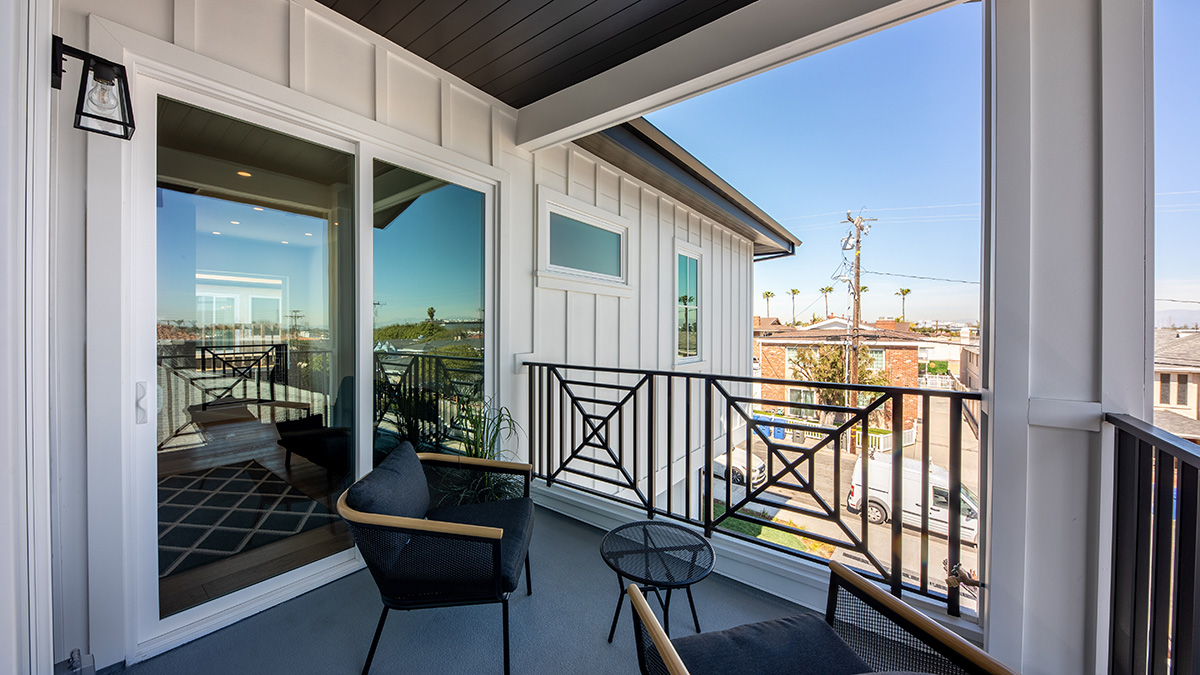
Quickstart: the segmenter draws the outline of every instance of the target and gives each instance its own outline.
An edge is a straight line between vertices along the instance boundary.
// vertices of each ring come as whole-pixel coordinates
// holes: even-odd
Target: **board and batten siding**
[[[627,287],[580,282],[567,289],[538,283],[536,292],[534,360],[579,365],[749,375],[751,360],[750,324],[753,252],[751,243],[677,201],[664,196],[578,147],[572,145],[549,148],[536,154],[535,184],[612,215],[617,224],[627,225]],[[700,359],[676,364],[676,256],[680,251],[700,254]]]

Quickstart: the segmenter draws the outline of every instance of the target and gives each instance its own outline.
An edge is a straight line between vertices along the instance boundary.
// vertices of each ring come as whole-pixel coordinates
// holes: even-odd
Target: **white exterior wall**
[[[676,254],[682,251],[700,254],[700,359],[680,364],[678,370],[748,376],[750,367],[750,313],[752,244],[642,182],[623,176],[612,166],[575,146],[558,146],[536,153],[536,184],[607,214],[628,227],[628,286],[584,282],[560,283],[552,275],[540,274],[535,293],[534,324],[537,328],[533,359],[558,363],[658,370],[676,370]]]
[[[492,298],[489,355],[494,394],[523,423],[528,417],[521,360],[531,359],[644,368],[673,368],[675,344],[675,250],[680,242],[701,252],[702,361],[687,367],[708,372],[749,375],[752,245],[573,146],[548,147],[536,156],[515,147],[516,117],[513,109],[361,28],[313,0],[108,0],[102,3],[66,0],[57,5],[56,30],[68,42],[130,66],[134,96],[153,76],[189,86],[263,114],[295,122],[411,156],[419,171],[443,166],[494,186]],[[63,660],[73,647],[95,655],[98,667],[147,656],[260,608],[234,608],[201,627],[180,627],[146,645],[139,642],[137,585],[129,552],[133,506],[132,384],[136,378],[130,343],[137,337],[132,287],[154,278],[134,265],[137,244],[129,226],[133,207],[126,202],[138,158],[153,157],[152,110],[135,102],[140,130],[129,144],[72,130],[74,70],[69,62],[63,93],[56,95],[55,216],[51,221],[53,284],[51,305],[56,328],[50,343],[52,366],[55,550],[55,660]],[[583,284],[566,291],[537,286],[538,193],[548,188],[629,222],[629,286],[617,295]],[[370,279],[370,242],[359,241],[360,279]],[[370,167],[365,148],[358,167]]]

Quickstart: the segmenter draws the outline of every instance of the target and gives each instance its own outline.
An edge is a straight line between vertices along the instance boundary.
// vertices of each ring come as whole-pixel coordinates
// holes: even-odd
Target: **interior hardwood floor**
[[[189,570],[161,579],[159,588],[160,616],[165,617],[352,547],[354,543],[344,522],[338,521],[332,525],[320,527]],[[203,446],[160,452],[158,459],[158,478],[253,460],[332,512],[336,512],[335,503],[349,480],[330,477],[326,469],[295,454],[288,467],[286,460],[286,451],[274,442],[278,437],[273,425],[256,422],[243,424],[239,432]]]
[[[294,535],[283,540],[252,549],[206,565],[161,579],[159,588],[160,616],[165,617],[233,592],[352,547],[354,542],[344,522],[339,521],[328,527],[323,527]]]

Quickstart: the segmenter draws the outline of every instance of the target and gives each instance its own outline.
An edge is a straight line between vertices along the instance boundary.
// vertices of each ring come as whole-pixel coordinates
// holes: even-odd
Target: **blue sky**
[[[978,282],[982,71],[981,6],[977,2],[939,12],[801,60],[654,113],[647,118],[804,241],[794,257],[755,264],[755,313],[766,313],[761,292],[772,290],[771,314],[791,320],[790,288],[801,290],[795,301],[798,319],[825,312],[819,288],[830,285],[837,289],[828,299],[831,313],[848,313],[847,286],[830,278],[842,266],[841,238],[847,233],[846,210],[878,219],[864,241],[862,269]],[[908,319],[977,320],[979,312],[979,285],[864,274],[864,319],[901,314],[899,287],[911,289],[906,308]]]
[[[1155,228],[1156,313],[1160,324],[1170,321],[1190,324],[1200,321],[1200,276],[1197,269],[1197,252],[1200,247],[1200,162],[1200,42],[1195,38],[1200,25],[1200,4],[1194,0],[1155,0],[1155,181],[1156,201]],[[1183,300],[1191,302],[1171,302],[1167,300]]]
[[[979,316],[979,285],[979,270],[982,116],[982,3],[970,3],[941,11],[658,111],[648,119],[805,241],[795,257],[755,264],[755,314],[767,312],[761,292],[772,291],[771,314],[790,321],[792,313],[789,289],[797,288],[796,317],[806,319],[825,310],[818,289],[829,284],[837,289],[828,299],[831,313],[848,314],[850,305],[845,285],[831,279],[844,263],[840,240],[847,233],[846,210],[878,219],[864,242],[863,270],[956,280],[944,281],[864,273],[864,319],[900,315],[899,288],[910,288],[906,309],[909,320],[976,321]],[[1200,42],[1193,37],[1200,26],[1200,3],[1193,0],[1156,0],[1156,65],[1157,297],[1200,300],[1200,282],[1195,271],[1200,200],[1200,131]],[[1159,303],[1159,308],[1196,308],[1199,304]]]
[[[374,232],[375,283],[374,302],[383,303],[376,307],[374,321],[375,326],[427,320],[427,307],[434,306],[437,319],[482,319],[484,198],[481,193],[456,185],[448,185],[420,197],[386,228]]]

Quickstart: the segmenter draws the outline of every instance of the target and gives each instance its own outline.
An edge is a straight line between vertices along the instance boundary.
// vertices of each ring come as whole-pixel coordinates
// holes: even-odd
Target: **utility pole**
[[[297,326],[300,319],[304,318],[304,314],[299,309],[294,309],[289,313],[289,317],[291,320],[291,338],[296,339]]]
[[[859,374],[860,331],[861,315],[861,256],[862,236],[871,230],[868,223],[878,220],[874,218],[855,217],[847,210],[847,219],[844,223],[852,224],[855,229],[853,281],[853,295],[854,303],[851,330],[850,373],[850,385],[858,384]],[[857,407],[857,393],[856,389],[850,389],[850,407]],[[852,454],[856,453],[855,435],[851,432],[850,450]]]

